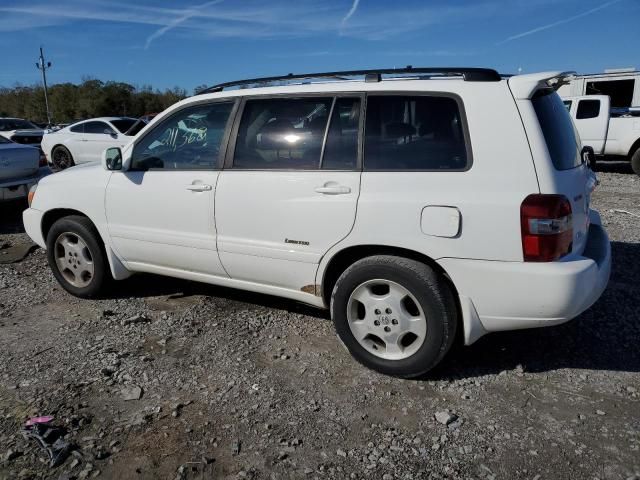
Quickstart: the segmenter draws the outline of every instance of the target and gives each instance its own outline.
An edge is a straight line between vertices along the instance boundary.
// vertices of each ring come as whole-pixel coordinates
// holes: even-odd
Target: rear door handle
[[[325,186],[315,188],[315,191],[322,194],[331,195],[349,194],[351,191],[350,187],[337,185],[333,186],[329,186],[325,185]]]
[[[195,192],[199,192],[210,191],[212,190],[212,186],[208,184],[192,184],[186,186],[186,189]]]

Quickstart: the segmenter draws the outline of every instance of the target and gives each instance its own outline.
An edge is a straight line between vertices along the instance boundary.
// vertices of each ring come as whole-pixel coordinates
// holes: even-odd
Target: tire
[[[631,157],[630,161],[633,172],[637,174],[638,175],[640,175],[640,148],[638,148]]]
[[[356,262],[344,271],[337,281],[332,293],[330,305],[331,315],[338,335],[352,355],[366,367],[384,374],[405,378],[421,377],[437,365],[451,348],[456,335],[458,316],[454,295],[444,279],[424,263],[401,257],[381,255],[364,258]]]
[[[46,241],[48,262],[54,275],[63,288],[73,295],[82,298],[95,298],[104,289],[111,278],[109,267],[103,245],[96,228],[88,218],[80,216],[67,216],[56,221],[49,230]]]
[[[53,166],[56,170],[63,170],[67,168],[71,167],[75,165],[73,157],[70,151],[65,147],[61,145],[54,147],[51,154],[51,162]]]

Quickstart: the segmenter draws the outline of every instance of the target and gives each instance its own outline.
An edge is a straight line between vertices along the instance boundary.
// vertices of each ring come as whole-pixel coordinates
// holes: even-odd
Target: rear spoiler
[[[509,86],[513,94],[516,99],[531,99],[537,90],[550,88],[557,90],[560,86],[568,84],[575,78],[576,73],[572,71],[561,72],[560,70],[553,72],[545,72],[513,76],[508,79]]]

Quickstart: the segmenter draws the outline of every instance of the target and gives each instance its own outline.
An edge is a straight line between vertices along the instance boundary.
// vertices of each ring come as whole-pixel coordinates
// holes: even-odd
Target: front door
[[[609,96],[599,95],[597,96],[590,96],[578,97],[574,100],[573,111],[573,117],[583,145],[592,147],[597,155],[604,154],[605,141],[607,137],[610,114],[610,101]]]
[[[361,100],[359,96],[333,98],[330,94],[322,97],[246,99],[225,167],[220,176],[216,193],[216,220],[219,254],[225,269],[232,278],[314,293],[315,275],[319,261],[330,248],[349,234],[354,224],[360,185],[360,170],[358,161]]]
[[[217,255],[214,213],[215,189],[219,174],[220,152],[224,150],[226,127],[234,106],[231,101],[201,104],[181,109],[161,122],[135,143],[132,149],[129,170],[120,172],[114,172],[110,178],[106,194],[106,212],[110,235],[117,253],[135,270],[170,274],[185,271],[226,276]]]

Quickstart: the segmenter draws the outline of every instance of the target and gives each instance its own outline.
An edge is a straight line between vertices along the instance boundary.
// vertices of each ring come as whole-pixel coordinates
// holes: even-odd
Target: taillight
[[[521,228],[523,255],[525,261],[536,262],[547,262],[556,260],[570,252],[572,247],[573,230],[572,225],[572,209],[569,201],[564,195],[548,194],[533,194],[526,197],[521,206]]]
[[[47,159],[44,153],[42,152],[40,152],[39,161],[39,167],[43,167],[47,166]]]
[[[37,183],[30,187],[27,198],[29,207],[30,207],[34,199],[37,188]]]

